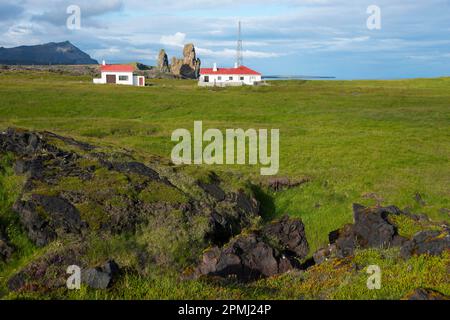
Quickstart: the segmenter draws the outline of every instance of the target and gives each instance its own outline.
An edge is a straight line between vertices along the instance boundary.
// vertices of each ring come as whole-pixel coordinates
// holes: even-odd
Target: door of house
[[[139,80],[139,84],[140,86],[144,86],[144,78],[140,77]]]
[[[205,76],[204,78],[204,82],[209,82],[209,76]]]
[[[109,85],[109,83],[115,84],[116,82],[116,75],[106,75],[106,81]]]

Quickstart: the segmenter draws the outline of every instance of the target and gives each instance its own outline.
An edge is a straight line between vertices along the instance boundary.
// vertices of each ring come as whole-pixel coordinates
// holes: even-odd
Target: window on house
[[[205,76],[204,78],[204,82],[209,82],[209,76]]]
[[[121,75],[120,77],[119,75],[119,81],[128,81],[128,76]]]
[[[240,79],[242,81],[244,81],[244,76],[241,76]]]
[[[230,76],[229,79],[231,82],[233,80],[233,76]]]
[[[218,76],[218,79],[219,81],[223,79],[222,78],[221,76]]]

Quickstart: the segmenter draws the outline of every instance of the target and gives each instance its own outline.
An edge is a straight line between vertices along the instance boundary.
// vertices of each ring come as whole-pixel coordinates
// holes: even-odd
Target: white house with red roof
[[[261,81],[261,73],[253,70],[245,66],[237,66],[237,63],[234,68],[218,68],[215,63],[213,68],[200,68],[199,86],[231,86],[250,85],[254,85]]]
[[[103,63],[100,69],[101,73],[101,78],[94,78],[93,81],[94,84],[117,84],[124,85],[141,86],[145,86],[145,76],[134,75],[134,67],[130,65],[121,65],[117,64],[107,65],[103,61]]]

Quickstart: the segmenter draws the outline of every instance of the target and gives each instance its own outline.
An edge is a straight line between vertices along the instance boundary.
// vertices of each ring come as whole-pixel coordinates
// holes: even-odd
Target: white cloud
[[[44,30],[38,25],[33,24],[26,21],[18,21],[18,22],[6,28],[5,32],[0,36],[0,46],[10,47],[24,45],[31,45],[40,44],[41,42],[40,37],[36,35],[39,34]]]
[[[180,32],[178,32],[173,35],[167,35],[161,36],[160,43],[164,45],[179,47],[183,47],[185,43],[186,35],[187,34]]]
[[[14,25],[10,27],[8,31],[7,36],[23,36],[30,35],[32,32],[32,25],[30,24],[17,24],[19,25]]]
[[[196,52],[200,55],[209,58],[236,58],[236,49],[230,49],[226,48],[222,50],[214,50],[203,48],[196,48]],[[244,50],[243,53],[244,58],[271,58],[280,57],[282,54],[271,52],[267,52],[247,50]]]
[[[119,48],[115,47],[111,47],[109,48],[101,49],[97,49],[92,51],[94,56],[98,57],[102,57],[117,56],[121,51]]]

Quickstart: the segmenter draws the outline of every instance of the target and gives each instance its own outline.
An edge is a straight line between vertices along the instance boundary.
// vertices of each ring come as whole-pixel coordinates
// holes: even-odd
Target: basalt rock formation
[[[169,61],[166,51],[163,49],[161,49],[158,56],[156,70],[159,77],[172,77],[186,79],[198,79],[200,72],[201,61],[197,56],[194,44],[190,43],[185,45],[183,49],[183,56],[180,58],[174,57]]]
[[[448,250],[450,247],[450,236],[448,228],[444,230],[428,230],[417,233],[412,239],[405,242],[401,249],[401,256],[406,259],[410,258],[413,255],[427,254],[432,255],[440,255],[444,250]]]
[[[439,255],[446,250],[450,250],[450,239],[448,226],[444,225],[442,226],[432,222],[424,216],[407,213],[394,206],[384,207],[365,207],[358,204],[354,204],[353,209],[354,219],[354,223],[346,225],[342,228],[334,231],[329,234],[329,243],[328,247],[320,249],[313,255],[315,263],[319,264],[333,257],[342,258],[352,256],[356,249],[400,247],[401,256],[406,259],[415,254],[422,254]],[[400,235],[398,231],[398,226],[391,219],[396,216],[403,216],[413,222],[428,224],[428,227],[435,229],[422,231],[416,234],[410,239]]]
[[[258,205],[254,199],[250,199],[241,192],[225,194],[219,201],[205,193],[204,199],[197,201],[184,194],[166,178],[159,175],[155,169],[136,161],[110,161],[108,155],[95,152],[95,147],[47,132],[38,133],[11,129],[0,135],[0,150],[12,152],[17,156],[14,166],[17,174],[25,174],[29,177],[25,186],[26,196],[18,200],[14,206],[31,239],[38,245],[44,245],[66,234],[82,234],[82,229],[92,229],[94,225],[83,220],[77,207],[83,204],[95,203],[105,211],[99,228],[113,232],[120,232],[133,229],[151,210],[158,211],[180,210],[189,215],[208,213],[211,228],[221,224],[218,220],[233,221],[234,229],[227,227],[227,238],[237,234],[244,225],[239,226],[239,223],[257,215]],[[171,203],[146,203],[133,198],[133,193],[143,193],[149,185],[163,188],[178,194],[184,201]],[[83,187],[97,181],[96,176],[117,184],[124,189],[130,189],[130,195],[112,189],[114,185],[106,185],[104,190],[97,190],[96,194],[83,193]],[[120,209],[108,206],[109,197],[116,197],[121,204]],[[64,150],[56,146],[62,144],[80,149],[80,153]],[[68,180],[79,182],[80,186],[61,186]],[[38,194],[47,188],[46,194]],[[132,181],[136,176],[138,181]],[[90,165],[84,165],[87,161]],[[124,181],[119,180],[123,177]]]
[[[32,194],[30,200],[21,200],[16,202],[13,208],[19,215],[22,223],[28,233],[29,238],[39,246],[43,246],[58,238],[62,238],[64,235],[71,234],[75,235],[80,234],[82,229],[87,227],[85,223],[81,221],[79,212],[70,202],[63,198],[56,196],[49,196],[36,194]]]
[[[300,268],[300,261],[305,258],[309,251],[309,247],[306,238],[303,224],[301,220],[291,219],[286,216],[280,220],[273,222],[261,230],[254,231],[237,237],[221,248],[216,246],[206,251],[203,255],[202,260],[194,272],[194,277],[205,276],[217,276],[227,278],[234,278],[238,280],[246,282],[283,273],[293,269]]]
[[[137,242],[142,241],[146,245],[136,244],[137,252],[129,252],[137,256],[143,267],[149,263],[177,265],[188,259],[195,260],[198,252],[210,245],[221,245],[250,225],[258,217],[259,205],[254,198],[241,190],[223,190],[220,181],[216,181],[215,190],[221,194],[219,198],[201,188],[197,181],[169,167],[157,164],[152,165],[135,160],[132,155],[122,151],[107,153],[94,146],[48,132],[34,132],[17,129],[9,129],[0,134],[0,154],[10,153],[14,156],[13,168],[16,174],[26,177],[22,192],[13,207],[27,236],[36,246],[45,247],[58,240],[63,241],[70,249],[50,252],[26,267],[10,280],[10,288],[41,287],[40,278],[46,278],[56,268],[61,268],[56,274],[65,277],[65,270],[69,264],[76,264],[89,270],[91,262],[83,255],[93,244],[91,239],[100,239],[128,234]],[[93,268],[88,273],[87,281],[95,287],[104,287],[107,281],[101,270]],[[0,233],[0,259],[7,259],[13,250]],[[147,239],[154,232],[158,233],[164,238]],[[64,285],[63,280],[59,279],[50,283]],[[53,266],[49,266],[47,261],[54,261]],[[185,250],[173,249],[187,246]],[[111,258],[105,255],[105,262]]]
[[[308,178],[295,179],[291,179],[287,177],[275,177],[273,178],[269,178],[263,185],[267,186],[271,191],[276,192],[280,191],[294,188],[304,184],[310,182],[310,179]]]
[[[84,283],[90,287],[96,289],[105,289],[111,286],[116,277],[120,274],[120,268],[118,264],[114,260],[110,260],[101,266],[84,270],[83,270],[81,279],[83,283]]]
[[[0,261],[6,261],[10,257],[14,250],[9,244],[7,241],[5,236],[3,235],[1,229],[0,231]]]
[[[170,72],[169,62],[168,57],[164,49],[161,49],[161,50],[158,56],[157,67],[160,72],[166,73]]]
[[[199,77],[201,62],[199,58],[197,58],[195,48],[193,44],[185,44],[183,51],[183,57],[179,59],[180,58],[173,57],[171,61],[170,69],[173,74],[182,78],[189,79],[196,79]]]
[[[404,300],[409,300],[413,301],[418,300],[450,300],[450,297],[443,294],[434,290],[422,288],[419,288],[407,294],[403,299]]]

